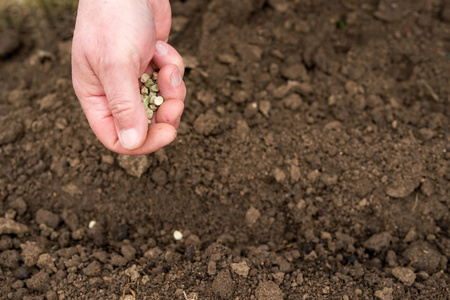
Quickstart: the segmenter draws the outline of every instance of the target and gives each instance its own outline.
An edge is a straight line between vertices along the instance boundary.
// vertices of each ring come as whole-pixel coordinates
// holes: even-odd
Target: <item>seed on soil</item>
[[[152,124],[151,123],[151,119],[153,116],[154,112],[158,110],[159,106],[163,104],[165,98],[159,95],[159,88],[157,82],[158,73],[153,71],[151,78],[149,74],[145,73],[141,76],[140,80],[143,84],[141,87],[141,94],[142,100],[146,109],[148,118],[148,125]]]
[[[175,240],[181,240],[183,238],[183,234],[179,231],[174,231],[173,235]]]

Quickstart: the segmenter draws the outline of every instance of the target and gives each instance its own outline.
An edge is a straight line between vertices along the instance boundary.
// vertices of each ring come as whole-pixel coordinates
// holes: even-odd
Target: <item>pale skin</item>
[[[151,153],[172,142],[176,136],[176,132],[184,107],[186,88],[182,79],[184,72],[183,60],[177,51],[167,43],[171,25],[171,12],[169,0],[80,0],[77,15],[72,48],[72,76],[74,89],[92,129],[95,134],[105,147],[117,153],[134,155]],[[148,127],[147,114],[140,95],[139,77],[145,72],[152,74],[151,60],[159,67],[158,84],[161,94],[166,100],[157,111],[152,121],[152,125]]]

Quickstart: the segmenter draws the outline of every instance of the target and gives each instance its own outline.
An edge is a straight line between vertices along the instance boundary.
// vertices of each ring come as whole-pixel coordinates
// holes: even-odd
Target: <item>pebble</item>
[[[229,270],[225,269],[225,270],[220,271],[216,277],[215,276],[212,286],[213,293],[220,297],[226,299],[231,299],[234,293],[234,290],[235,286],[230,274]]]
[[[386,287],[381,290],[377,290],[374,295],[377,298],[383,300],[393,300],[393,294],[392,296],[393,290],[394,289]]]
[[[99,276],[101,275],[102,265],[97,261],[92,261],[87,267],[83,269],[84,274],[91,277]]]
[[[31,273],[31,269],[25,266],[20,266],[15,270],[13,274],[16,278],[21,279],[26,279],[30,277]]]
[[[277,182],[281,184],[284,183],[286,179],[286,175],[284,171],[279,168],[275,168],[273,171],[273,175],[276,181]]]
[[[392,270],[392,272],[393,276],[400,280],[402,282],[407,286],[411,286],[414,282],[416,278],[416,276],[414,273],[414,271],[408,268],[402,267],[397,267]]]
[[[0,128],[3,128],[0,132],[0,146],[4,144],[10,143],[15,141],[18,137],[22,135],[24,131],[24,128],[22,124],[17,120],[8,120],[5,118],[1,118],[0,121]]]
[[[259,102],[259,111],[267,118],[269,117],[271,108],[271,102],[267,100],[263,100]]]
[[[245,217],[245,221],[248,226],[252,226],[259,218],[261,215],[260,211],[258,210],[253,206],[251,206],[246,213]]]
[[[411,266],[417,269],[426,271],[429,275],[437,272],[441,261],[441,254],[428,243],[424,241],[417,241],[409,246],[403,253],[403,257],[409,261]]]
[[[36,222],[39,224],[44,224],[53,229],[54,229],[58,226],[60,221],[60,217],[52,212],[41,208],[36,213]]]
[[[364,242],[364,247],[368,249],[372,250],[376,252],[380,252],[382,249],[387,248],[392,240],[392,235],[388,232],[384,232],[382,233],[373,235],[373,236]]]
[[[136,282],[136,280],[140,278],[140,273],[136,270],[137,266],[135,265],[133,265],[133,266],[125,270],[125,274],[130,277],[131,281],[132,282]]]
[[[130,245],[123,245],[121,248],[121,254],[129,261],[133,260],[135,257],[136,253],[136,249]]]
[[[49,281],[50,281],[49,274],[42,270],[37,273],[33,275],[30,279],[26,280],[26,284],[29,289],[34,290],[40,292],[42,292],[48,289]]]
[[[409,243],[415,241],[417,237],[417,232],[413,229],[411,229],[411,231],[410,229],[404,238],[403,241],[405,243]]]
[[[245,278],[247,278],[250,268],[247,265],[245,261],[243,261],[239,263],[232,263],[231,266],[232,271],[237,274],[244,277]]]
[[[139,178],[148,170],[151,164],[151,162],[148,157],[147,155],[121,155],[119,154],[117,158],[119,165],[130,175]]]
[[[261,281],[256,289],[255,294],[256,298],[259,300],[280,300],[284,299],[283,293],[279,287],[275,282],[271,281]]]
[[[111,264],[114,266],[122,267],[126,265],[128,261],[127,259],[122,256],[118,254],[112,254],[111,259]]]
[[[38,246],[36,242],[27,241],[26,243],[20,245],[22,251],[21,255],[24,262],[27,267],[33,267],[37,262],[39,258],[40,254],[42,254],[43,250]]]
[[[9,203],[9,207],[10,207],[15,210],[16,210],[20,217],[22,215],[26,212],[27,208],[27,205],[23,198],[19,197],[17,198],[16,198],[10,202]]]

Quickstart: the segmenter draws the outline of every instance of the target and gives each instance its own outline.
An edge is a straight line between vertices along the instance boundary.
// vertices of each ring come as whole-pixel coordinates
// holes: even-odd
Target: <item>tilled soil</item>
[[[450,253],[450,2],[445,0],[349,1],[304,0],[181,0],[172,2],[174,22],[170,41],[185,58],[188,96],[177,139],[169,146],[153,154],[139,157],[120,156],[105,149],[92,133],[71,87],[70,55],[73,9],[57,4],[39,9],[25,9],[13,4],[1,7],[0,27],[0,299],[416,299],[448,299],[450,279],[448,268]],[[172,236],[176,229],[184,234],[180,241]]]

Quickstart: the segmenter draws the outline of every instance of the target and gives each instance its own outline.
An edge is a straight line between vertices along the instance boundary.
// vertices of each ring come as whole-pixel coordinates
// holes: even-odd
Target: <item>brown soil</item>
[[[448,263],[450,256],[450,2],[445,0],[356,1],[282,0],[181,0],[173,1],[174,27],[170,42],[186,57],[187,104],[177,138],[171,145],[151,155],[133,160],[110,152],[101,145],[91,131],[71,87],[70,53],[73,11],[61,4],[28,13],[13,4],[1,10],[0,27],[0,299],[287,299],[448,299],[450,282]],[[179,242],[172,237],[176,229],[185,235]],[[145,169],[140,178],[131,175],[139,166]],[[87,225],[95,219],[96,223],[90,230]]]

